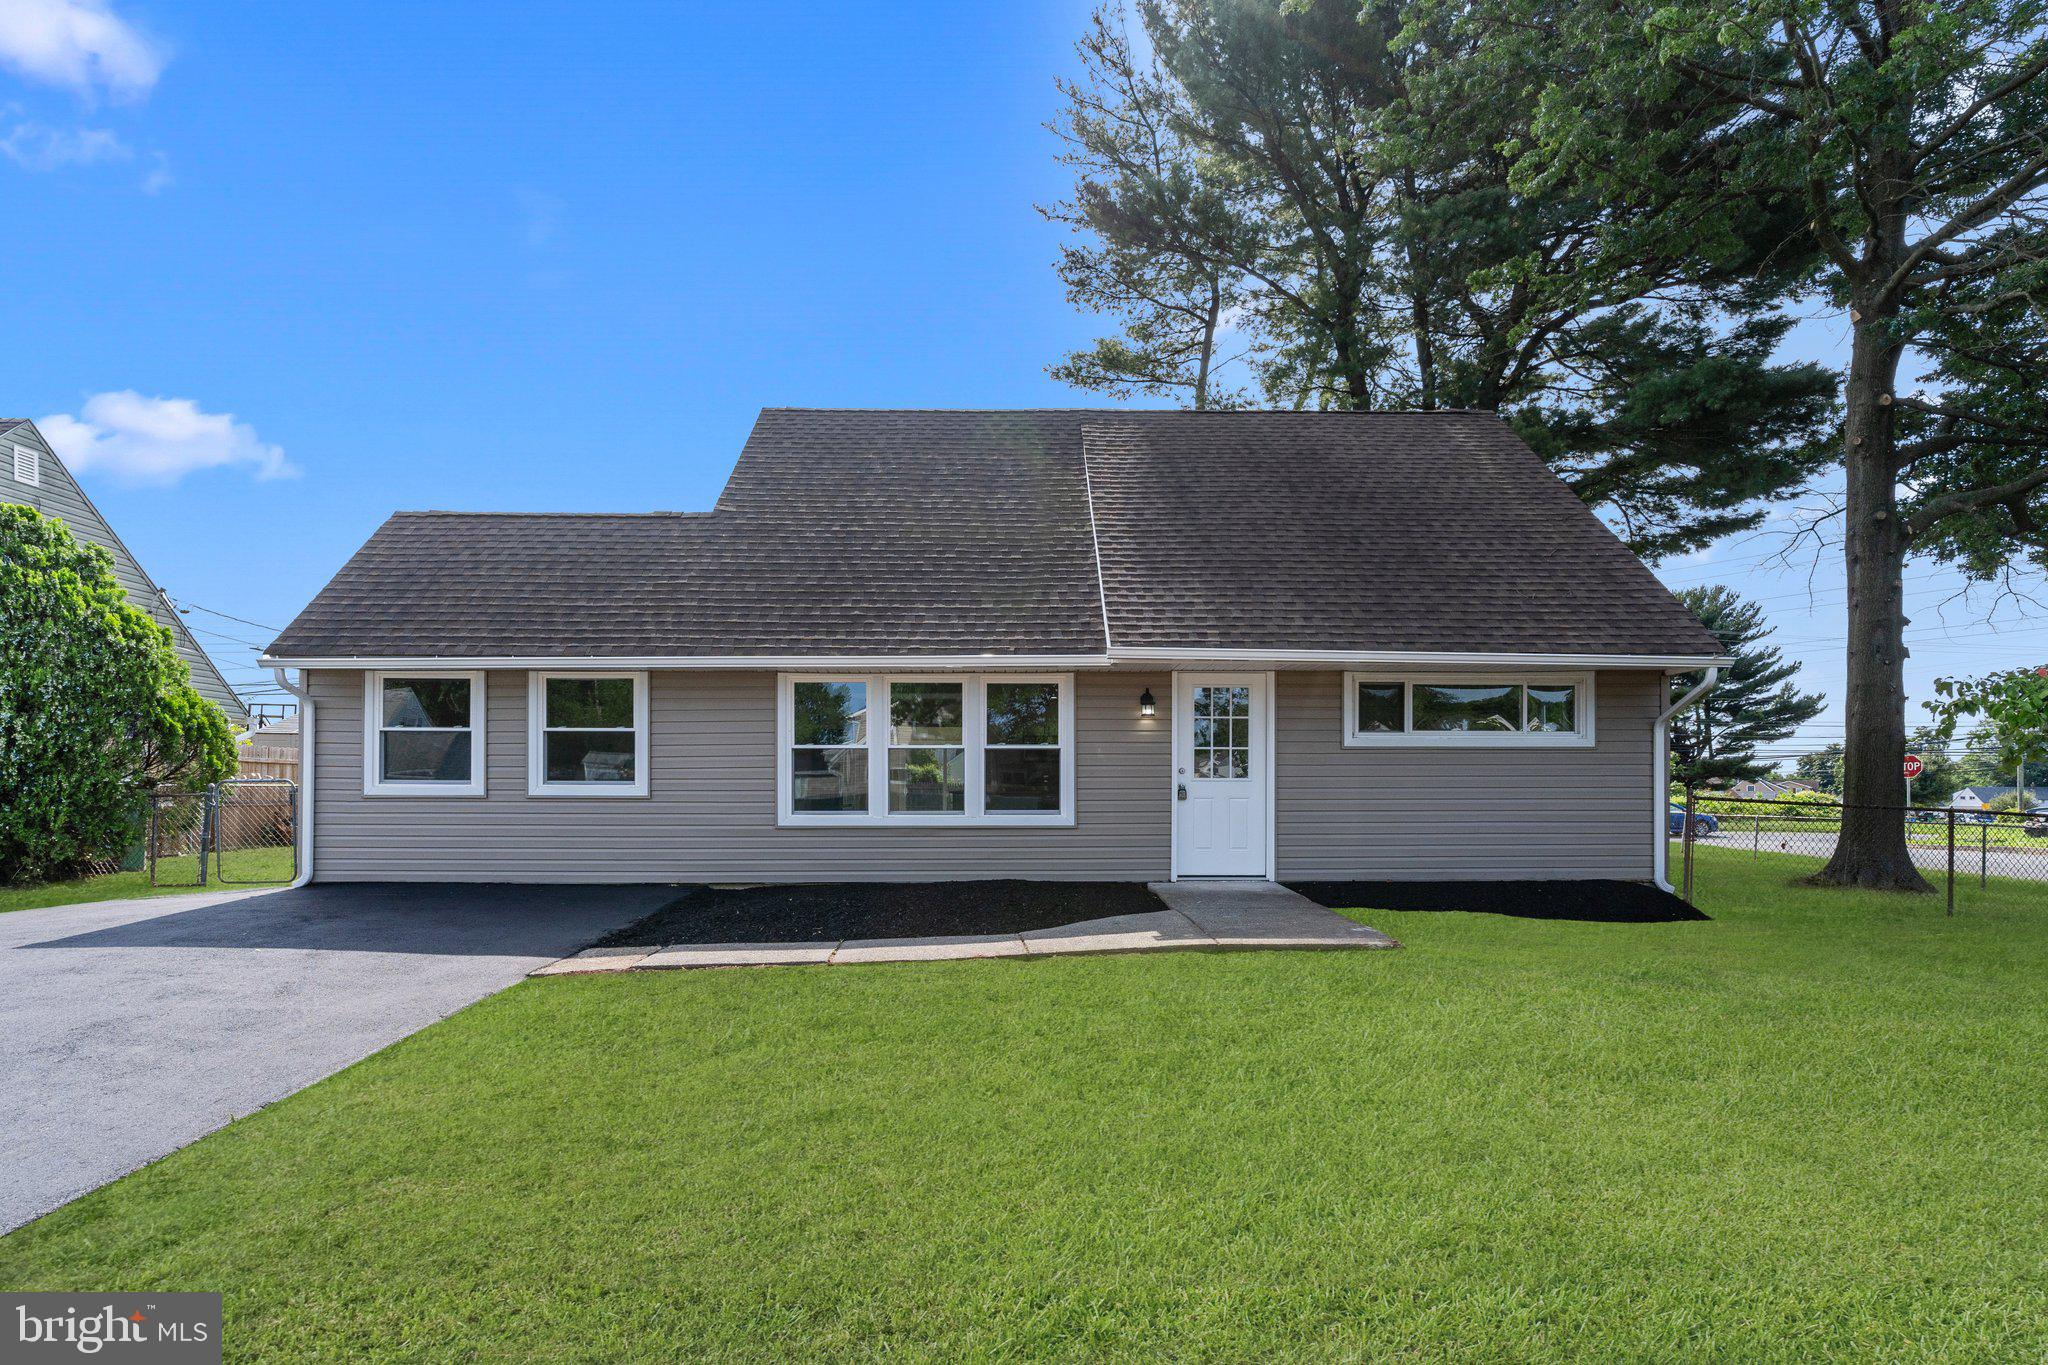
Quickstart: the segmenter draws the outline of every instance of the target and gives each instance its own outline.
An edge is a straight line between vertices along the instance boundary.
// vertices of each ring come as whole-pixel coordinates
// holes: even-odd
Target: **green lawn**
[[[1939,901],[1795,889],[1773,861],[1702,850],[1705,922],[1623,926],[1449,914],[1361,914],[1405,942],[1404,952],[1206,954],[556,978],[524,984],[0,1241],[0,1287],[223,1290],[230,1358],[573,1360],[802,1357],[1473,1357],[1522,1360],[2041,1359],[2048,1341],[2048,908],[2038,888],[1996,883],[1947,920]]]
[[[289,881],[293,875],[293,852],[287,847],[228,852],[227,871],[233,882],[220,882],[216,862],[209,857],[207,887],[197,886],[197,858],[192,856],[159,860],[158,879],[165,885],[152,885],[147,869],[88,877],[65,882],[22,887],[0,887],[0,912],[109,900],[226,889],[245,884],[274,884]]]

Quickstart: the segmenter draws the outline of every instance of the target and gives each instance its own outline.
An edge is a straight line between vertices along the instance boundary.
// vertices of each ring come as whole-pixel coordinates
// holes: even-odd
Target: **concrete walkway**
[[[1198,950],[1303,949],[1380,949],[1400,946],[1391,937],[1336,914],[1271,881],[1230,880],[1150,884],[1167,909],[1088,921],[1015,935],[852,940],[811,943],[744,943],[594,948],[536,970],[534,976],[639,970],[778,965],[819,965]]]

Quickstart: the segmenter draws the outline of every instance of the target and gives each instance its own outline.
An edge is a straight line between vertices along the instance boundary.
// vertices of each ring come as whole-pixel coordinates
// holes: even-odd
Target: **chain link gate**
[[[296,836],[297,784],[285,779],[232,779],[200,790],[151,793],[146,799],[145,853],[151,885],[161,887],[182,886],[280,884],[297,878]]]

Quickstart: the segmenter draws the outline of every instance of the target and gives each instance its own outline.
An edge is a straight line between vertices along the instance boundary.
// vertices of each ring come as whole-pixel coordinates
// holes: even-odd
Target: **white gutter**
[[[1196,646],[1154,647],[1122,646],[1111,650],[1113,660],[1166,660],[1301,663],[1324,663],[1336,665],[1418,665],[1589,668],[1662,668],[1685,671],[1731,663],[1728,657],[1606,654],[1468,652],[1447,651],[1369,651],[1207,648]]]
[[[296,814],[295,836],[298,846],[298,873],[287,889],[295,889],[306,885],[312,880],[315,788],[314,777],[315,749],[315,706],[303,669],[298,684],[289,681],[283,668],[272,668],[272,673],[279,685],[298,699],[300,707],[299,733],[300,759],[299,805]]]
[[[1538,667],[1585,669],[1659,668],[1684,671],[1729,664],[1727,657],[1693,656],[1384,651],[1340,651],[1119,647],[1100,655],[1014,655],[992,654],[829,656],[764,655],[704,656],[356,656],[262,657],[258,663],[268,668],[335,669],[447,668],[528,670],[558,668],[641,670],[903,671],[983,668],[1069,670],[1111,667],[1114,663],[1163,661],[1328,664],[1334,666],[1419,666]]]
[[[1671,704],[1653,721],[1654,745],[1653,797],[1655,801],[1654,881],[1660,889],[1673,894],[1676,890],[1668,878],[1669,808],[1669,724],[1673,718],[1693,705],[1715,686],[1721,673],[1719,664],[1708,667],[1702,681]]]
[[[989,653],[968,655],[781,656],[377,656],[261,657],[259,664],[271,668],[367,670],[372,669],[420,668],[532,670],[565,669],[639,671],[654,670],[903,671],[946,669],[1037,669],[1065,671],[1081,668],[1104,668],[1113,662],[1109,655],[1010,655]]]

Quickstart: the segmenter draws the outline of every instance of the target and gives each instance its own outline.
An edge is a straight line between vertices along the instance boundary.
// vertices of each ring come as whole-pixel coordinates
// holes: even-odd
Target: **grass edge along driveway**
[[[1636,926],[1381,912],[1405,954],[1257,953],[654,974],[530,981],[0,1241],[0,1286],[222,1290],[230,1358],[663,1359],[684,1356],[1313,1357],[1470,1354],[1516,1358],[2039,1358],[2048,1342],[2048,1108],[2037,1060],[2048,1053],[2048,914],[2030,887],[1983,895],[1951,921],[1936,901],[1791,888],[1788,866],[1766,857],[1717,867],[1703,900],[1714,921]]]
[[[0,888],[0,912],[191,893],[282,886],[293,877],[293,850],[285,847],[230,851],[229,873],[233,881],[221,881],[215,859],[209,856],[207,886],[197,886],[198,862],[196,856],[161,859],[157,877],[166,884],[152,885],[148,869],[103,874],[59,882]]]

